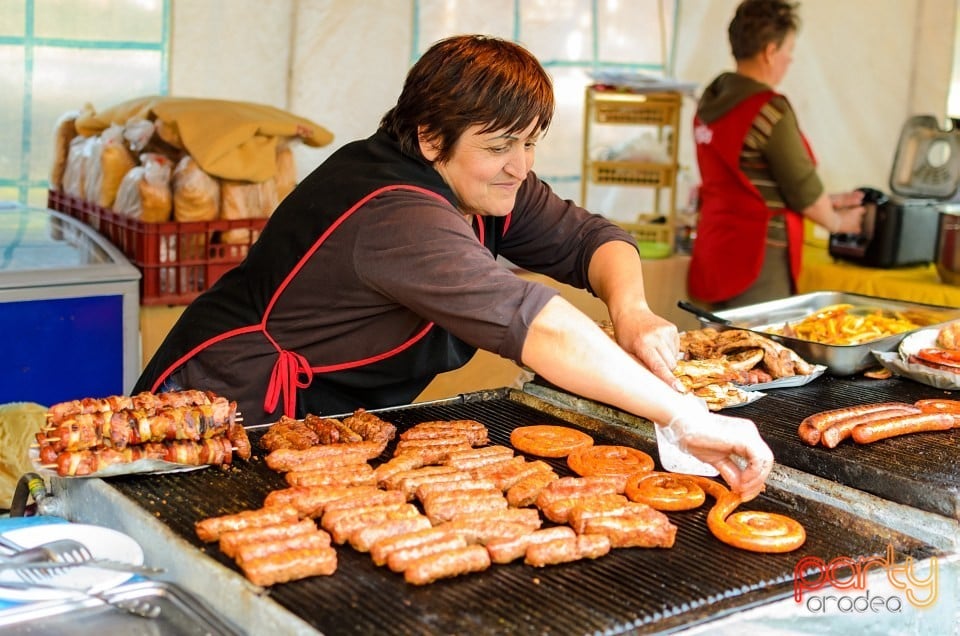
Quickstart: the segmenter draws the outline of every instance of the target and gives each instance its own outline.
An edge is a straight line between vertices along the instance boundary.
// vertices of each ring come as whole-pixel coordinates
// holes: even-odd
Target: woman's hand
[[[829,198],[834,210],[835,215],[830,229],[831,233],[858,234],[862,233],[862,218],[866,210],[863,201],[864,193],[859,190],[855,191],[831,194]]]
[[[629,353],[640,360],[652,373],[681,393],[686,390],[673,373],[679,354],[679,336],[677,326],[646,309],[626,312],[613,321],[617,343]]]
[[[733,491],[739,493],[744,502],[753,499],[764,489],[764,483],[773,466],[773,453],[760,436],[754,423],[750,420],[709,413],[698,399],[696,405],[693,398],[684,398],[686,403],[680,412],[661,431],[682,450],[715,467]],[[739,459],[746,462],[742,466]]]

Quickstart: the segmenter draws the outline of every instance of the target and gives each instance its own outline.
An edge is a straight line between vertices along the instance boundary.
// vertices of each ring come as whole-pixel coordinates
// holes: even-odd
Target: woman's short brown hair
[[[773,43],[780,47],[788,33],[797,31],[799,27],[799,18],[797,14],[798,4],[781,0],[744,0],[738,7],[734,17],[728,27],[728,34],[733,56],[737,61],[751,58],[763,51],[768,44]]]
[[[480,35],[462,35],[444,39],[431,46],[409,71],[396,105],[383,116],[379,127],[398,139],[404,152],[423,159],[419,148],[418,131],[422,126],[427,137],[439,147],[436,161],[442,162],[449,158],[457,141],[467,128],[474,125],[484,125],[483,132],[505,130],[511,133],[521,132],[535,121],[541,133],[547,129],[552,119],[555,102],[550,77],[535,57],[520,45],[498,38]]]

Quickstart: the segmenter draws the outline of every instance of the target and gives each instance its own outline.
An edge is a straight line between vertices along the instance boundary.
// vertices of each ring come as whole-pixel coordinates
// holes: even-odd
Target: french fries
[[[866,311],[858,310],[852,304],[837,304],[822,308],[815,313],[795,323],[787,323],[780,329],[772,332],[781,335],[831,345],[856,345],[915,329],[922,325],[896,312],[884,312],[880,310]]]

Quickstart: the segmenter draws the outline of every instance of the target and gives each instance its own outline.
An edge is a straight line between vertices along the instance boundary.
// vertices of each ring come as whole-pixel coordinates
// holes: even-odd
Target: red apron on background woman
[[[783,213],[787,230],[790,271],[794,290],[800,272],[803,240],[803,216],[791,210],[771,210],[756,187],[740,169],[740,157],[744,142],[759,111],[777,92],[767,91],[750,96],[710,125],[694,117],[694,136],[701,179],[700,194],[701,204],[688,278],[688,294],[696,300],[712,303],[728,300],[746,291],[757,278],[763,265],[768,222],[774,215]],[[804,137],[804,144],[812,160],[812,152]]]

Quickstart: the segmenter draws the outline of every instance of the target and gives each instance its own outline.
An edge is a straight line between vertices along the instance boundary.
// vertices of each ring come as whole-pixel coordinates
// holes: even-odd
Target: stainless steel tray
[[[120,586],[106,592],[109,597],[118,601],[131,600],[145,601],[161,610],[156,618],[146,618],[134,615],[95,599],[60,601],[46,601],[27,604],[0,612],[0,630],[4,635],[59,636],[66,634],[73,636],[103,636],[113,634],[147,634],[159,636],[243,636],[244,632],[209,607],[200,599],[174,583],[155,581],[145,581]]]
[[[879,365],[871,352],[895,350],[903,337],[920,329],[941,324],[960,318],[960,309],[840,292],[823,291],[811,293],[715,312],[717,317],[730,321],[727,325],[716,323],[699,316],[701,324],[721,329],[738,328],[762,334],[788,346],[809,362],[826,366],[829,374],[841,376],[852,375]],[[930,322],[914,330],[855,345],[832,345],[768,333],[768,329],[781,327],[784,323],[800,320],[827,306],[846,302],[857,307],[874,308],[891,312],[907,312],[914,313]]]

